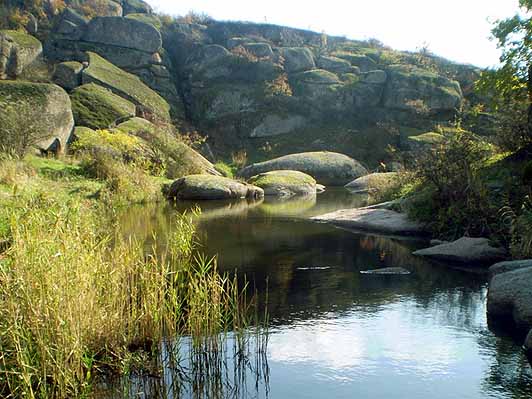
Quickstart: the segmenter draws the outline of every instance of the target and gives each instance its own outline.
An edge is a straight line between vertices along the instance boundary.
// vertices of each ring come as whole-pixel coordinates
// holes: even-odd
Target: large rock
[[[74,9],[88,18],[98,16],[98,17],[107,16],[123,16],[123,9],[121,5],[119,0],[115,1],[111,0],[98,0],[95,2],[89,2],[86,0],[69,0],[69,6]]]
[[[153,12],[152,8],[149,4],[142,0],[122,0],[123,13],[126,15],[135,13],[150,14]]]
[[[384,106],[388,108],[394,108],[415,111],[420,108],[425,108],[430,111],[452,111],[459,107],[462,101],[462,91],[459,83],[437,74],[420,69],[412,66],[396,65],[388,68],[387,72],[388,78],[384,95]]]
[[[252,177],[247,182],[263,189],[265,195],[269,196],[290,197],[298,195],[316,195],[316,181],[310,176],[304,173],[298,171],[282,170],[262,173]]]
[[[532,260],[525,260],[507,261],[498,263],[494,265],[489,268],[489,273],[491,277],[492,277],[498,274],[505,273],[511,271],[527,268],[532,268]]]
[[[384,209],[380,209],[359,208],[357,209],[346,209],[311,218],[316,221],[330,223],[339,226],[364,231],[396,235],[418,236],[427,235],[427,230],[423,225],[417,222],[410,220],[406,214]]]
[[[169,199],[188,200],[214,200],[233,199],[250,198],[255,199],[264,197],[264,191],[260,188],[223,177],[203,175],[191,175],[176,180],[168,189],[166,194]]]
[[[524,268],[516,270],[498,274],[491,279],[488,292],[487,307],[488,316],[491,322],[498,322],[507,324],[509,322],[514,324],[517,329],[525,332],[532,328],[532,268]]]
[[[57,65],[53,77],[53,82],[67,90],[71,90],[81,85],[81,71],[83,70],[83,66],[81,63],[74,61],[67,62],[63,62]]]
[[[83,36],[83,40],[89,42],[101,43],[114,46],[134,49],[149,53],[154,53],[160,50],[162,46],[162,40],[160,32],[152,25],[134,19],[121,17],[96,17],[90,21]]]
[[[164,120],[170,120],[169,112],[170,108],[169,104],[158,94],[146,85],[136,76],[126,72],[112,64],[96,53],[88,52],[89,62],[89,67],[83,70],[82,75],[82,83],[96,83],[109,89],[115,93],[127,99],[143,109],[140,109],[155,115]]]
[[[248,178],[261,173],[277,170],[296,170],[307,174],[313,177],[318,183],[331,186],[337,186],[344,185],[356,178],[368,173],[366,169],[357,161],[345,155],[337,153],[336,152],[312,152],[293,154],[267,161],[250,165],[243,169],[239,174],[244,177]]]
[[[101,129],[108,128],[118,120],[125,119],[135,116],[136,108],[134,104],[127,100],[115,94],[112,91],[93,83],[80,86],[72,91],[71,95],[72,109],[76,125],[81,126],[86,126],[95,129]]]
[[[504,249],[492,246],[488,238],[479,238],[463,237],[453,242],[443,244],[420,250],[414,252],[414,255],[423,256],[439,260],[473,265],[480,264],[489,264],[506,258],[506,252]]]
[[[0,79],[11,78],[15,78],[21,74],[25,68],[35,61],[42,54],[42,46],[40,41],[32,36],[18,31],[6,30],[0,30]]]
[[[318,58],[317,64],[318,68],[330,71],[336,73],[348,73],[352,71],[352,65],[347,61],[343,59],[331,56],[322,56]]]
[[[51,84],[34,83],[14,81],[0,81],[0,141],[18,148],[25,147],[24,143],[28,143],[40,149],[47,151],[64,152],[72,132],[74,125],[70,99],[67,93],[61,87]]]
[[[148,121],[138,117],[134,117],[118,125],[117,129],[129,134],[139,137],[150,143],[157,143],[166,156],[166,160],[165,177],[173,179],[188,175],[199,174],[221,175],[215,168],[214,165],[199,153],[184,143],[178,138],[169,137],[170,133]]]
[[[360,177],[349,183],[345,187],[354,192],[359,193],[364,193],[381,191],[394,186],[397,182],[398,174],[397,172],[390,172],[386,173],[374,173],[364,176]]]
[[[315,69],[316,67],[314,56],[312,52],[309,48],[303,47],[299,47],[295,48],[282,48],[280,52],[285,61],[284,63],[284,67],[287,72],[290,73],[300,72],[308,70]]]

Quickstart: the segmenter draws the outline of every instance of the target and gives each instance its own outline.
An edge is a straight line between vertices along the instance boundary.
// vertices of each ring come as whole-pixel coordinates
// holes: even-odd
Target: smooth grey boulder
[[[386,209],[364,208],[358,208],[354,209],[345,209],[311,218],[316,221],[330,223],[342,227],[365,231],[395,235],[420,236],[427,234],[426,228],[420,223],[410,220],[406,214]]]
[[[45,151],[64,152],[74,127],[74,122],[69,95],[60,87],[53,84],[35,83],[16,81],[0,81],[0,138],[17,146],[24,146],[29,140],[29,144]]]
[[[13,79],[22,74],[23,70],[31,64],[41,55],[43,50],[41,42],[31,35],[18,31],[4,30],[0,30],[0,79],[13,78]]]
[[[239,175],[245,178],[249,178],[261,173],[277,170],[296,170],[307,174],[313,177],[318,183],[331,186],[342,186],[356,178],[368,173],[366,168],[357,161],[351,158],[346,155],[332,152],[322,151],[324,152],[311,152],[292,154],[277,158],[267,161],[250,165],[240,171]]]
[[[304,47],[294,47],[292,48],[281,48],[280,52],[285,61],[284,63],[284,67],[287,72],[290,73],[300,72],[310,70],[316,68],[313,52],[308,48]]]
[[[409,275],[411,274],[411,272],[403,268],[399,267],[387,267],[389,268],[374,269],[362,271],[360,271],[360,274],[369,275],[394,275],[398,276]]]
[[[392,108],[415,111],[417,107],[422,107],[432,111],[451,111],[459,107],[463,99],[461,87],[459,83],[455,81],[439,75],[413,66],[399,65],[389,66],[387,70],[388,77],[385,90],[383,103],[386,108]]]
[[[205,175],[191,175],[179,179],[172,183],[165,193],[168,199],[185,200],[212,200],[235,199],[247,198],[256,199],[264,197],[264,192],[261,188],[248,184],[239,182],[225,177]]]
[[[154,53],[160,50],[162,46],[162,40],[160,32],[152,25],[131,18],[117,17],[96,17],[89,22],[83,37],[84,41],[104,44],[134,49],[149,53]]]
[[[422,256],[444,261],[456,262],[466,264],[487,264],[502,260],[507,256],[506,252],[503,248],[493,247],[490,243],[489,239],[485,238],[479,238],[463,237],[455,241],[416,251],[412,254]]]
[[[83,69],[83,65],[81,63],[74,61],[70,61],[68,62],[64,62],[57,65],[52,80],[53,78],[54,83],[62,87],[67,90],[72,90],[77,87],[81,85],[81,73]]]
[[[487,309],[488,317],[491,322],[512,322],[518,330],[527,331],[532,327],[532,268],[524,268],[503,273],[497,274],[492,278],[489,284],[487,303]]]
[[[511,271],[532,267],[532,260],[528,260],[506,261],[495,264],[489,268],[489,273],[491,277],[495,276],[495,275]]]
[[[262,173],[252,177],[248,181],[248,183],[263,189],[266,196],[290,197],[300,195],[306,196],[311,195],[316,195],[316,181],[310,176],[304,173],[297,171],[285,170]]]
[[[362,193],[377,192],[393,186],[397,181],[398,176],[397,172],[389,172],[385,173],[374,173],[370,174],[360,177],[349,183],[345,187],[354,192],[358,193]]]

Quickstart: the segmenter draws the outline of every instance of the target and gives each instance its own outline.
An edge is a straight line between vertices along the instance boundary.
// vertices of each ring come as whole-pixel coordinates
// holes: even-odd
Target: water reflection
[[[486,282],[484,278],[433,264],[411,255],[411,251],[427,244],[418,241],[358,234],[309,221],[307,217],[343,208],[363,205],[367,198],[336,190],[315,197],[283,201],[275,200],[201,203],[202,213],[196,220],[202,250],[210,255],[218,255],[220,269],[251,280],[258,290],[261,303],[268,301],[271,330],[269,355],[271,398],[391,398],[528,398],[532,396],[532,375],[518,346],[510,338],[496,337],[488,330],[485,314]],[[191,208],[195,203],[180,203],[176,207],[162,206],[130,209],[122,224],[128,233],[144,241],[149,248],[155,239],[161,240],[170,232],[172,214]],[[361,275],[358,271],[383,267],[402,267],[413,272],[408,277]],[[259,391],[235,397],[266,396],[265,390]]]

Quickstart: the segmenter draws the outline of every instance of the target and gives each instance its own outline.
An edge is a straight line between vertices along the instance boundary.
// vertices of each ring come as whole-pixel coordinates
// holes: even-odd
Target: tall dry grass
[[[183,215],[176,218],[176,226],[165,245],[166,251],[153,250],[147,256],[140,243],[124,238],[113,225],[108,211],[79,200],[61,201],[42,195],[22,198],[0,209],[0,217],[9,224],[10,248],[0,256],[0,392],[1,397],[26,397],[30,398],[77,397],[87,395],[95,376],[103,372],[124,373],[131,369],[131,353],[140,350],[155,356],[163,338],[187,334],[197,338],[216,335],[223,331],[244,329],[250,321],[247,315],[249,302],[235,280],[217,273],[215,261],[195,256],[194,227],[189,217]]]

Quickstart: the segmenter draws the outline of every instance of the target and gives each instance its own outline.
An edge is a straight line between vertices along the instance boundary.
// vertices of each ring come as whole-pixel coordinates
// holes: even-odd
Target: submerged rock
[[[384,209],[378,209],[359,208],[355,209],[346,209],[311,218],[316,221],[326,222],[343,227],[366,231],[373,232],[397,235],[425,235],[427,232],[423,225],[408,218],[406,214]]]
[[[371,275],[409,275],[412,273],[411,272],[403,268],[399,267],[387,267],[389,268],[374,269],[370,270],[360,271],[360,274]]]
[[[274,171],[262,173],[252,177],[247,182],[263,189],[266,196],[270,195],[284,197],[289,197],[297,195],[316,195],[316,181],[310,176],[304,173],[297,171],[284,170],[280,171]]]
[[[518,330],[526,331],[532,327],[532,267],[524,268],[497,274],[491,279],[488,291],[487,308],[488,316],[491,322],[500,322],[507,325],[507,321],[513,323]]]
[[[232,199],[251,198],[255,199],[264,197],[264,192],[261,188],[248,184],[239,182],[225,177],[204,175],[190,175],[177,180],[167,189],[166,196],[170,199],[193,200],[215,200]]]
[[[248,178],[266,172],[278,170],[293,170],[305,173],[313,177],[318,183],[326,185],[335,186],[343,185],[363,175],[367,174],[367,169],[357,161],[345,155],[337,153],[323,151],[325,152],[312,152],[293,154],[267,161],[250,165],[238,173],[241,177]]]
[[[439,260],[446,261],[470,264],[486,264],[501,260],[506,257],[506,252],[504,249],[491,246],[490,241],[486,238],[479,238],[463,237],[453,242],[447,243],[416,251],[413,253],[414,255],[423,256]]]

